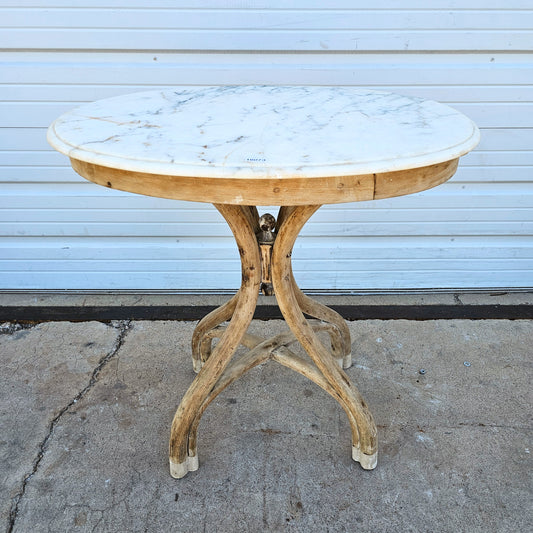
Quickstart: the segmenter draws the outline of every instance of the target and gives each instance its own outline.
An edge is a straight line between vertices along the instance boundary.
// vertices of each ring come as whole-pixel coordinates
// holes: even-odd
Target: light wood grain
[[[239,299],[239,291],[227,302],[204,317],[197,325],[193,333],[192,340],[192,352],[193,368],[195,372],[199,372],[204,362],[211,355],[212,338],[206,337],[206,333],[232,317]]]
[[[316,205],[308,205],[294,208],[280,226],[274,246],[272,258],[272,273],[274,288],[280,309],[287,323],[320,372],[342,400],[342,404],[346,405],[351,415],[349,419],[352,427],[352,447],[359,452],[352,454],[354,458],[359,457],[361,466],[374,468],[377,451],[377,431],[370,410],[355,387],[344,372],[333,360],[330,353],[326,350],[305,318],[298,304],[298,300],[294,290],[291,266],[292,247],[298,234],[305,223],[320,206]]]
[[[419,192],[436,186],[446,181],[456,173],[459,159],[455,159],[434,165],[408,170],[375,174],[374,199],[381,199]]]
[[[301,310],[305,313],[309,315],[332,325],[332,327],[329,331],[331,342],[332,355],[336,358],[340,366],[345,369],[349,368],[352,364],[351,349],[351,342],[350,333],[347,325],[342,316],[332,309],[314,300],[302,292],[297,285],[292,272],[292,264],[290,274],[292,287],[297,302]]]
[[[231,204],[248,206],[267,205],[289,206],[309,205],[318,200],[324,204],[351,202],[378,199],[408,194],[421,191],[443,183],[453,176],[457,168],[458,159],[424,167],[401,171],[353,176],[305,178],[301,177],[265,178],[255,176],[248,178],[218,178],[173,176],[144,173],[101,166],[71,158],[71,165],[77,173],[90,181],[106,187],[151,196],[190,201]]]
[[[259,266],[260,258],[255,235],[241,207],[226,205],[215,205],[225,218],[233,233],[238,246],[242,267],[242,283],[237,302],[230,324],[219,342],[184,396],[173,419],[169,447],[169,456],[172,476],[183,477],[193,464],[197,468],[197,458],[191,460],[188,451],[189,432],[199,409],[226,367],[239,344],[242,337],[252,320],[258,296],[261,279]]]
[[[342,369],[351,363],[350,338],[348,328],[340,315],[303,294],[296,284],[292,271],[291,261],[292,247],[299,232],[309,217],[318,209],[319,205],[299,206],[288,206],[280,208],[278,224],[271,215],[265,215],[260,219],[256,208],[249,206],[216,205],[234,233],[241,259],[243,279],[241,288],[233,298],[201,320],[195,329],[192,342],[194,368],[198,375],[180,403],[172,425],[169,449],[170,466],[173,477],[180,478],[199,467],[197,451],[198,429],[203,413],[220,392],[250,369],[270,359],[298,372],[317,384],[338,401],[348,416],[352,434],[352,457],[364,468],[370,469],[375,467],[377,455],[377,442],[376,429],[367,406]],[[246,331],[253,315],[266,262],[272,279],[276,297],[290,330],[268,339],[263,339]],[[310,357],[310,362],[296,355],[288,347],[298,341]],[[324,347],[316,334],[321,331],[328,333],[331,341],[331,351]],[[248,352],[234,360],[234,355],[239,344],[248,348]],[[263,242],[270,242],[268,258],[260,253]],[[320,319],[315,321],[306,321],[303,312]],[[212,346],[213,339],[220,339],[213,351]],[[231,318],[229,326],[220,325]]]
[[[240,342],[251,350],[239,358],[230,362],[217,382],[198,410],[194,421],[189,432],[189,456],[197,457],[197,433],[201,417],[209,405],[223,390],[249,370],[271,359],[303,375],[318,385],[340,403],[350,419],[352,415],[349,406],[312,363],[294,354],[288,347],[297,341],[295,335],[289,331],[275,336],[269,339],[264,339],[246,333]],[[311,322],[310,324],[314,332],[325,331],[329,333],[333,326],[319,322]],[[211,337],[221,336],[226,328],[222,327],[213,329],[207,334]],[[355,427],[355,420],[352,425]]]

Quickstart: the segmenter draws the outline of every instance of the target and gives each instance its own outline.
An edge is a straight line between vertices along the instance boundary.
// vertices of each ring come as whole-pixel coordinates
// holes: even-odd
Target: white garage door
[[[74,4],[66,0],[21,0],[0,2],[0,289],[226,289],[238,286],[240,277],[237,254],[229,233],[213,206],[147,198],[105,189],[84,181],[70,169],[67,159],[47,146],[45,129],[55,117],[79,103],[139,90],[185,84],[296,84],[365,86],[440,100],[469,115],[481,128],[482,140],[477,150],[463,159],[454,179],[434,190],[403,198],[323,207],[303,231],[294,253],[295,273],[302,288],[339,290],[533,287],[533,9],[530,0],[397,1],[315,0],[284,1],[84,0]]]

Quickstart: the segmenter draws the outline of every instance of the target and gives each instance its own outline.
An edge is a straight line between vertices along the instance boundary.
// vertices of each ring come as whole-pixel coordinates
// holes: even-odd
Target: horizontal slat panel
[[[280,53],[268,54],[220,54],[198,53],[193,54],[161,53],[104,53],[76,54],[65,52],[48,52],[8,53],[1,54],[4,62],[0,71],[0,83],[77,84],[84,82],[105,85],[141,84],[147,88],[159,85],[200,84],[317,84],[389,86],[490,85],[532,85],[531,57],[527,54],[487,54],[339,54],[323,53],[295,54]],[[98,94],[89,100],[105,97]],[[77,100],[74,90],[71,97]]]
[[[512,288],[527,288],[533,286],[533,280],[530,271],[513,270],[505,272],[473,270],[469,272],[461,271],[437,270],[421,272],[398,271],[389,273],[381,271],[359,272],[355,276],[353,272],[321,272],[295,270],[295,277],[301,288],[309,290],[326,288],[343,292],[365,289],[394,290],[414,287],[428,289],[455,289],[467,287],[473,289],[479,289],[499,287]],[[203,291],[214,291],[222,289],[238,289],[241,275],[228,273],[224,278],[224,287],[221,287],[221,277],[209,273],[194,271],[161,273],[155,275],[151,272],[139,273],[117,273],[86,271],[62,272],[60,277],[54,273],[28,273],[22,279],[19,272],[3,273],[0,288],[8,289],[16,286],[20,290],[32,291],[41,288],[64,290],[89,290],[102,286],[102,279],[105,279],[105,289],[110,291],[127,289],[134,290],[149,290],[157,288]]]
[[[17,150],[0,150],[0,166],[23,166],[29,164],[32,166],[65,166],[68,162],[68,158],[62,154],[61,154],[50,149],[46,150],[28,150],[21,149]],[[19,147],[24,149],[24,146]]]
[[[433,287],[463,287],[484,287],[501,286],[502,281],[509,287],[530,286],[533,281],[532,270],[526,266],[531,254],[531,239],[523,237],[491,237],[480,240],[476,237],[455,237],[451,238],[436,237],[412,237],[371,237],[337,238],[332,249],[332,239],[305,239],[305,243],[298,242],[294,254],[296,277],[302,286],[308,288],[330,287],[342,289],[364,287],[368,288]],[[99,285],[99,275],[106,277],[106,288],[154,288],[154,275],[159,285],[189,289],[217,289],[218,258],[237,265],[235,244],[229,239],[210,238],[206,242],[206,257],[214,260],[205,263],[205,269],[183,270],[173,262],[183,261],[196,248],[196,239],[181,239],[178,243],[173,239],[152,238],[148,239],[100,239],[97,244],[93,239],[44,239],[26,238],[24,247],[12,239],[0,239],[0,255],[6,259],[21,260],[30,257],[37,259],[74,260],[94,259],[101,261],[116,261],[117,271],[110,269],[90,271],[84,269],[82,264],[71,263],[74,269],[61,271],[60,285],[54,271],[38,270],[28,272],[23,281],[24,287],[89,288]],[[356,260],[355,266],[348,269],[307,270],[305,262],[317,256],[341,261]],[[152,266],[144,272],[131,270],[131,258],[143,261],[142,257],[162,260],[170,268],[152,273]],[[422,260],[425,266],[434,258],[433,268],[419,270],[402,268],[411,261]],[[9,269],[2,277],[0,286],[10,287],[17,274]],[[239,275],[230,271],[225,276],[227,287],[238,287]],[[523,269],[514,268],[508,262],[508,269],[500,262],[501,258],[516,258]],[[475,269],[476,265],[484,265],[491,270]],[[120,260],[124,260],[122,271],[118,267]],[[395,257],[399,259],[394,270]],[[448,268],[452,262],[455,269]]]
[[[56,209],[31,209],[3,209],[0,213],[0,223],[30,223],[47,221],[63,224],[85,223],[132,224],[132,233],[139,222],[140,217],[144,224],[192,224],[196,225],[217,224],[221,221],[207,210],[166,210],[108,209],[86,209],[82,211],[70,208]],[[466,223],[491,221],[495,223],[508,221],[517,222],[531,222],[531,211],[527,208],[512,208],[508,209],[479,207],[466,209],[458,209],[442,207],[438,209],[426,208],[417,208],[415,213],[412,209],[379,209],[357,209],[357,203],[349,210],[337,210],[325,211],[316,215],[310,224],[336,224],[345,231],[347,218],[352,223],[373,223],[391,220],[400,223],[411,222],[414,217],[420,224],[439,222],[463,221]]]
[[[498,0],[405,0],[401,2],[348,0],[320,1],[243,0],[194,2],[182,0],[86,0],[75,4],[66,0],[0,0],[0,44],[6,47],[0,59],[0,140],[0,229],[9,236],[0,239],[0,287],[57,288],[152,288],[211,289],[237,287],[240,278],[236,248],[219,214],[209,205],[152,199],[97,187],[72,172],[65,157],[50,150],[45,140],[46,126],[59,114],[80,103],[140,90],[184,84],[300,84],[365,86],[443,101],[468,115],[482,127],[482,140],[477,150],[461,160],[460,169],[450,182],[434,190],[410,197],[321,208],[306,227],[294,251],[294,263],[299,284],[308,288],[510,287],[533,286],[533,73],[531,54],[515,53],[533,49],[533,9],[530,0],[512,0],[504,5]],[[244,50],[280,51],[256,54]],[[209,49],[234,53],[208,53]]]
[[[200,9],[171,9],[154,7],[147,9],[106,9],[83,6],[76,8],[0,8],[0,19],[4,27],[0,35],[0,46],[6,49],[15,48],[91,49],[200,50],[358,50],[532,50],[532,10],[454,10],[447,6],[443,9],[425,10],[404,7],[398,10],[352,5],[350,10],[331,3],[328,10],[314,9],[302,3],[281,9],[250,9],[246,6],[213,10],[204,6]]]
[[[500,222],[496,221],[476,222],[461,221],[457,222],[421,222],[415,220],[408,222],[362,222],[350,224],[324,224],[319,226],[306,228],[302,233],[302,237],[310,235],[325,235],[336,237],[341,233],[345,234],[388,235],[533,235],[533,222]],[[20,230],[20,224],[12,224],[4,223],[0,224],[0,235],[37,236],[59,236],[63,235],[76,236],[91,235],[95,237],[106,236],[118,236],[126,233],[143,236],[172,236],[193,235],[200,238],[213,228],[209,225],[201,225],[187,226],[169,223],[164,224],[148,223],[134,225],[122,223],[107,224],[86,222],[82,224],[71,223],[67,229],[65,223],[56,223],[41,222],[37,223],[24,223],[24,229]],[[212,231],[216,235],[227,235],[223,228],[217,228]]]
[[[324,209],[314,216],[302,232],[302,238],[326,235],[334,236],[379,235],[501,235],[506,234],[533,235],[533,221],[531,215],[532,196],[518,199],[512,196],[502,197],[495,196],[485,197],[478,196],[455,201],[445,198],[432,207],[431,202],[423,201],[416,207],[405,207],[407,198],[387,201],[389,205],[380,205],[380,202],[351,204],[349,209]],[[1,214],[0,231],[1,235],[73,235],[118,236],[123,235],[150,236],[201,237],[208,234],[214,236],[230,236],[229,231],[212,208],[200,209],[164,209],[160,210],[126,209],[115,203],[114,209],[96,209],[89,204],[78,206],[86,215],[81,217],[74,209],[55,208],[26,210],[7,209]],[[456,204],[463,204],[463,209]]]
[[[434,30],[438,32],[467,30],[470,34],[490,30],[530,30],[533,26],[533,12],[527,9],[520,11],[502,9],[497,11],[487,10],[405,10],[374,9],[369,5],[364,9],[353,8],[349,9],[306,9],[304,5],[295,9],[288,5],[283,10],[261,9],[183,9],[166,9],[153,7],[141,11],[137,9],[65,8],[46,9],[0,8],[0,28],[43,28],[52,30],[75,29],[111,29],[115,32],[122,30],[170,30],[191,32],[216,31],[239,31],[254,32],[264,30],[274,33],[287,31],[326,30],[337,32],[344,30],[365,30],[410,33],[416,30]]]
[[[71,102],[75,105],[100,99],[131,93],[154,89],[172,88],[172,85],[141,85],[137,84],[123,85],[93,85],[69,84],[65,85],[51,84],[6,84],[0,84],[0,101],[9,102]],[[456,102],[529,102],[533,101],[533,86],[523,85],[496,85],[490,86],[468,85],[454,85],[450,84],[439,86],[417,85],[406,86],[402,85],[378,85],[367,82],[366,86],[370,86],[374,89],[394,92],[409,96],[415,96],[439,101],[453,106]],[[317,75],[314,84],[328,85],[328,80]],[[271,75],[276,72],[273,64]],[[358,82],[357,87],[365,85]]]
[[[188,9],[258,9],[293,9],[297,8],[320,9],[324,11],[331,9],[369,8],[374,9],[380,8],[389,10],[420,9],[435,11],[454,9],[471,9],[482,10],[491,9],[502,10],[502,0],[433,0],[429,3],[425,0],[403,0],[399,3],[392,3],[388,0],[373,0],[371,7],[367,0],[334,0],[326,3],[322,0],[295,0],[291,2],[284,0],[232,0],[221,3],[221,0],[203,0],[200,4],[193,0],[152,0],[148,6],[146,0],[85,0],[80,8],[101,8],[105,9],[120,8],[138,8],[142,9],[165,8]],[[72,0],[1,0],[0,6],[9,7],[30,7],[57,8],[72,7]],[[527,9],[531,7],[529,0],[510,0],[505,3],[505,9]]]
[[[533,151],[517,150],[514,151],[510,150],[505,151],[495,150],[490,151],[476,150],[463,158],[461,164],[468,166],[487,166],[491,165],[502,166],[513,166],[511,165],[522,166],[524,165],[529,166],[533,164]]]
[[[485,151],[490,150],[503,151],[507,150],[514,151],[525,151],[533,149],[533,119],[531,128],[503,128],[485,129],[481,130],[481,140],[476,151]]]
[[[307,237],[304,242],[297,240],[294,255],[296,261],[312,259],[317,257],[343,260],[364,259],[391,261],[397,259],[445,259],[449,258],[466,259],[493,259],[510,258],[533,259],[533,237],[521,236],[484,238],[465,236],[450,237],[434,236],[339,236],[333,241],[328,237]],[[35,259],[42,260],[49,258],[56,260],[121,260],[128,261],[136,259],[171,260],[185,257],[201,248],[206,259],[236,259],[238,252],[231,236],[223,237],[205,236],[200,243],[195,237],[116,237],[103,237],[97,240],[89,237],[64,237],[26,237],[23,241],[12,237],[0,237],[0,254],[4,259],[17,260]],[[216,262],[211,266],[216,269]]]
[[[463,259],[452,259],[448,257],[444,259],[398,259],[391,261],[364,259],[356,259],[344,260],[334,259],[313,261],[313,271],[324,272],[333,269],[338,272],[352,272],[354,276],[361,272],[366,272],[377,270],[384,272],[396,272],[404,270],[431,271],[439,270],[472,271],[472,263]],[[155,260],[139,259],[129,264],[122,260],[91,260],[91,268],[97,271],[109,273],[118,273],[126,271],[129,273],[148,272],[156,274],[175,271],[188,272],[194,269],[203,272],[215,272],[212,260],[204,259],[196,260],[193,265],[186,256],[179,259],[161,259]],[[87,260],[79,260],[51,259],[26,261],[0,259],[0,271],[7,273],[21,271],[45,273],[57,273],[82,271],[87,268]],[[240,263],[235,257],[225,260],[217,259],[217,265],[216,272],[232,275],[239,270]],[[485,259],[487,269],[504,272],[509,270],[509,259]],[[519,270],[524,272],[531,271],[531,258],[523,259],[515,259],[513,261],[513,270]],[[296,259],[294,263],[295,269],[300,268]]]
[[[319,289],[325,287],[332,290],[383,289],[402,289],[406,287],[429,288],[455,288],[467,287],[471,288],[516,287],[530,287],[533,282],[531,271],[514,270],[504,271],[452,271],[444,269],[427,271],[403,271],[389,272],[383,271],[351,272],[295,270],[295,276],[298,283],[303,289]],[[131,289],[144,290],[156,287],[174,288],[178,287],[183,290],[216,290],[221,288],[220,279],[212,273],[200,272],[196,270],[153,273],[149,271],[136,273],[124,272],[110,272],[78,271],[62,272],[60,276],[52,272],[43,272],[29,273],[21,280],[19,272],[7,272],[3,274],[0,287],[10,288],[16,285],[21,289],[33,289],[44,287],[52,289],[77,290],[90,289],[101,286],[104,277],[106,290],[123,289]],[[228,273],[224,278],[225,288],[238,289],[241,275]]]
[[[38,166],[29,166],[0,166],[0,183],[49,183],[84,182],[85,180],[73,171],[71,167],[61,166],[52,166],[48,167]]]
[[[157,50],[276,51],[288,50],[295,51],[403,51],[422,51],[433,50],[438,51],[487,50],[502,51],[533,51],[533,31],[516,30],[512,32],[505,30],[470,31],[466,30],[449,30],[441,32],[433,29],[415,31],[365,30],[347,30],[341,31],[319,30],[315,31],[303,30],[294,31],[286,30],[271,31],[251,30],[182,30],[166,29],[148,30],[144,29],[106,30],[94,29],[83,32],[76,28],[53,28],[49,30],[39,28],[23,29],[7,28],[0,33],[0,47],[6,49],[31,49],[37,46],[48,49],[63,50]]]

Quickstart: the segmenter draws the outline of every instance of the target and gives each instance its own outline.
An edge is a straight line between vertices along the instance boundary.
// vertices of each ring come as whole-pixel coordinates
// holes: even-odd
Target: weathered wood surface
[[[320,372],[335,391],[351,413],[350,420],[352,427],[352,457],[359,462],[363,468],[371,469],[375,467],[377,460],[377,431],[370,411],[359,393],[342,369],[333,361],[331,355],[325,348],[302,313],[294,290],[291,265],[292,249],[297,236],[305,223],[320,206],[316,205],[297,206],[287,215],[278,232],[272,254],[272,273],[274,288],[279,306],[287,323]]]
[[[240,254],[242,270],[242,282],[237,301],[229,326],[181,401],[172,424],[169,451],[171,474],[178,479],[198,467],[197,457],[188,455],[188,442],[190,430],[199,409],[228,364],[242,337],[252,320],[258,296],[260,283],[259,252],[253,230],[241,207],[223,204],[216,206],[228,223],[234,235]]]
[[[330,333],[332,349],[332,353],[338,361],[340,366],[345,369],[349,368],[352,364],[351,349],[351,342],[350,333],[346,323],[342,317],[335,311],[304,294],[297,285],[292,272],[292,267],[290,264],[290,275],[292,288],[299,307],[305,313],[313,317],[329,323],[334,326]]]
[[[294,241],[306,221],[320,206],[316,205],[280,207],[277,224],[271,215],[266,226],[265,217],[259,218],[256,208],[247,206],[216,205],[227,221],[236,239],[242,264],[243,279],[241,288],[231,300],[202,319],[194,330],[192,344],[193,366],[198,375],[182,400],[173,420],[170,443],[170,460],[171,474],[178,479],[198,468],[197,433],[202,414],[219,393],[250,369],[270,359],[301,373],[335,398],[346,412],[351,426],[352,440],[352,457],[366,469],[375,468],[377,458],[377,433],[371,414],[358,392],[342,369],[351,364],[351,342],[347,326],[339,314],[306,296],[297,286],[292,272],[291,257]],[[264,339],[246,332],[255,308],[262,275],[271,277],[280,308],[291,330],[269,339]],[[310,361],[295,355],[288,347],[298,341],[310,357]],[[328,332],[331,343],[331,351],[326,348],[317,336],[320,331]],[[240,343],[250,350],[244,355],[230,361]],[[318,319],[309,321],[304,318],[303,312]],[[261,253],[263,245],[268,248],[268,257]],[[215,338],[220,339],[213,350],[212,343]],[[228,327],[220,325],[230,319]]]
[[[156,197],[220,204],[250,205],[276,205],[285,206],[308,205],[319,200],[323,204],[328,204],[370,200],[410,194],[434,187],[450,179],[457,169],[458,159],[424,167],[392,172],[352,176],[304,178],[300,177],[266,178],[254,176],[247,178],[217,178],[162,175],[123,170],[94,164],[71,158],[71,165],[77,173],[89,180],[106,187]]]
[[[224,389],[249,370],[271,359],[298,372],[314,382],[338,401],[346,412],[349,418],[352,416],[348,406],[343,399],[312,363],[296,355],[287,348],[298,340],[293,333],[289,331],[268,339],[263,339],[257,336],[245,334],[240,343],[251,350],[236,360],[230,362],[208,396],[203,402],[189,431],[189,448],[188,453],[190,457],[197,457],[197,430],[203,413],[208,406]],[[310,323],[314,332],[325,331],[331,334],[331,330],[336,326],[318,321]],[[211,338],[220,337],[226,328],[217,326],[206,335]],[[354,421],[351,428],[356,427]]]

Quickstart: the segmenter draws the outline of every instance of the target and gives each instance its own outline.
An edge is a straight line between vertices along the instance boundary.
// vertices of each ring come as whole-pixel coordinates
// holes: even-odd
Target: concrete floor
[[[315,532],[531,532],[533,491],[531,449],[533,321],[459,320],[414,322],[394,320],[350,322],[355,365],[347,371],[371,407],[378,427],[380,446],[378,468],[366,472],[350,459],[350,429],[344,412],[327,394],[298,374],[270,362],[253,370],[222,393],[204,414],[199,435],[200,469],[179,481],[168,474],[167,446],[170,423],[178,403],[194,376],[190,361],[189,344],[194,322],[43,323],[24,328],[9,323],[0,326],[0,472],[1,517],[7,531],[22,532],[251,532],[274,531]],[[266,336],[285,328],[281,321],[253,322],[252,329]]]

